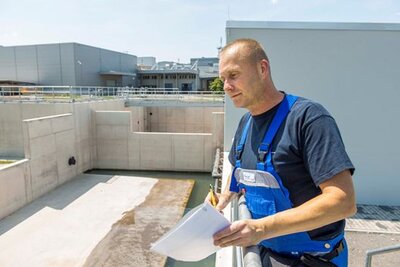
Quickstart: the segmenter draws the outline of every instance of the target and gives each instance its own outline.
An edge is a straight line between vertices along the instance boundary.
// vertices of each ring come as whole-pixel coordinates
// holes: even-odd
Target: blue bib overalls
[[[252,118],[250,117],[245,126],[238,145],[236,148],[236,161],[231,180],[230,191],[234,192],[245,191],[245,197],[248,207],[253,219],[259,219],[294,207],[289,197],[289,192],[283,184],[281,179],[275,170],[272,161],[271,144],[279,128],[297,99],[297,96],[286,95],[279,107],[258,149],[258,161],[256,170],[241,168],[241,156]],[[322,255],[331,252],[342,239],[345,245],[343,233],[333,239],[321,241],[311,239],[307,232],[300,232],[264,240],[259,244],[268,248],[277,253],[294,257],[300,257],[304,254],[317,255]],[[330,261],[338,266],[347,266],[347,247],[346,245],[339,255]]]

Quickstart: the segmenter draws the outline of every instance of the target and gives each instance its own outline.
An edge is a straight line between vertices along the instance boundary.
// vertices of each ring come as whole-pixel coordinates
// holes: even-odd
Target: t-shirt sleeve
[[[329,115],[321,115],[307,124],[304,131],[303,157],[305,165],[316,185],[318,186],[323,182],[331,178],[337,174],[347,169],[353,174],[354,172],[354,167],[350,159],[345,150],[345,147],[343,142],[337,125],[334,119]]]

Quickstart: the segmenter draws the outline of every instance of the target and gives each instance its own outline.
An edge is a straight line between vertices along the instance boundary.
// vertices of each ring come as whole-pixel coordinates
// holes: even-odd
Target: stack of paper
[[[151,250],[170,257],[180,261],[198,261],[203,259],[214,253],[221,248],[213,245],[213,236],[214,234],[230,225],[230,222],[217,210],[208,203],[203,203],[195,208],[184,216],[172,229],[152,245]]]

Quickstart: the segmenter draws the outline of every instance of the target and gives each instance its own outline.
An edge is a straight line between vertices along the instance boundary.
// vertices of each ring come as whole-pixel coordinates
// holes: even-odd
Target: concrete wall
[[[123,110],[123,101],[117,100],[115,101],[104,101],[87,103],[48,104],[30,103],[8,103],[0,105],[1,139],[8,142],[3,142],[2,151],[13,151],[13,146],[17,146],[18,157],[27,157],[15,163],[0,167],[0,219],[6,216],[35,199],[86,170],[92,169],[97,159],[97,152],[94,131],[95,122],[91,115],[98,109],[107,110]],[[52,116],[48,116],[31,119],[21,120],[21,118],[62,111],[72,109],[73,113]],[[73,155],[77,164],[69,166],[67,161]],[[15,143],[9,142],[14,135],[18,137],[14,139]],[[2,157],[13,157],[6,153]],[[4,132],[8,138],[4,138]],[[21,145],[23,151],[20,153]]]
[[[282,23],[260,22],[227,22],[227,42],[240,38],[254,38],[261,42],[265,48],[270,59],[272,76],[276,86],[281,90],[313,99],[321,103],[331,112],[339,126],[348,152],[356,168],[355,184],[358,203],[400,205],[398,194],[400,183],[396,167],[400,159],[400,143],[397,138],[400,134],[400,124],[396,122],[400,113],[400,107],[397,102],[400,96],[399,86],[400,82],[400,54],[397,50],[400,46],[400,28],[398,24],[324,23]],[[226,99],[225,134],[225,148],[229,150],[234,130],[243,111],[234,108],[231,101]]]
[[[22,207],[29,202],[32,198],[30,187],[30,170],[28,160],[24,159],[8,165],[0,167],[0,220],[18,209]]]
[[[212,127],[213,143],[213,147],[219,148],[223,148],[224,142],[224,117],[225,113],[223,112],[213,112],[212,115]]]
[[[117,169],[154,170],[179,171],[211,171],[216,144],[222,144],[222,138],[220,126],[216,129],[211,129],[210,132],[219,134],[220,140],[214,140],[213,134],[209,133],[157,133],[131,132],[131,112],[110,112],[98,111],[96,114],[96,131],[97,153],[97,161],[96,168]],[[213,120],[219,125],[222,120],[221,113],[218,118]]]
[[[75,137],[75,128],[73,114],[64,114],[60,115],[24,120],[23,124],[25,158],[29,159],[31,190],[32,198],[34,199],[46,193],[74,177],[78,174],[78,170],[77,165],[69,165],[67,160],[71,157],[77,158],[77,145]]]
[[[22,120],[52,115],[68,113],[72,113],[72,107],[70,103],[60,103],[56,104],[52,103],[2,103],[0,106],[0,157],[7,157],[24,158],[23,138],[22,129]]]
[[[124,104],[122,100],[108,101],[57,104],[35,103],[8,103],[0,104],[0,127],[2,135],[2,153],[15,149],[17,156],[27,158],[17,162],[0,168],[0,219],[6,216],[61,184],[71,179],[84,171],[95,168],[150,170],[183,171],[199,171],[210,172],[214,161],[215,149],[223,144],[223,112],[214,112],[201,115],[195,114],[210,124],[209,133],[157,133],[135,132],[143,128],[144,123],[135,124],[138,120],[143,121],[144,108],[129,108],[130,111],[123,111]],[[75,156],[76,164],[69,166],[68,159]],[[4,157],[10,157],[10,153],[5,153]],[[199,120],[199,117],[193,117],[192,120]],[[66,114],[59,114],[66,111],[71,111]],[[14,135],[14,142],[9,142]],[[53,113],[59,115],[45,116]]]
[[[131,113],[131,126],[132,126],[131,130],[135,132],[142,132],[146,131],[147,127],[147,123],[148,113],[146,113],[147,108],[138,106],[139,107],[129,107],[125,108],[126,111],[130,111]]]
[[[146,131],[151,132],[170,132],[193,133],[211,133],[212,129],[212,122],[213,112],[219,112],[223,111],[223,108],[213,107],[146,107],[146,119],[147,117]]]
[[[92,128],[95,124],[92,124],[92,110],[122,110],[124,105],[122,100],[109,100],[109,101],[65,103],[0,103],[0,157],[25,158],[23,145],[22,122],[23,120],[47,116],[69,113],[74,113],[74,122],[76,130],[76,140],[80,144],[78,154],[78,160],[83,162],[78,166],[82,166],[81,172],[91,168],[90,155],[95,148],[95,143],[91,141],[93,138]],[[92,147],[91,151],[89,147]]]

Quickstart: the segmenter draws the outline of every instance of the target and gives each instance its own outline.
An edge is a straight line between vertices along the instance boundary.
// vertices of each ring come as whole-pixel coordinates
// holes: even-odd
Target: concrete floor
[[[378,249],[385,247],[400,245],[400,207],[394,206],[360,205],[358,205],[358,213],[346,220],[346,238],[349,248],[349,267],[360,267],[365,265],[367,251]],[[372,266],[400,266],[400,250],[394,252],[373,256],[372,261]]]
[[[82,174],[70,182],[56,189],[0,221],[0,266],[38,266],[42,267],[51,266],[83,266],[86,261],[86,266],[95,266],[91,263],[103,261],[96,256],[101,250],[111,251],[104,239],[119,225],[128,225],[135,224],[134,215],[135,209],[148,200],[154,199],[150,193],[155,188],[165,195],[165,192],[160,191],[163,187],[156,187],[161,182],[157,179],[122,176]],[[174,197],[169,203],[176,202],[178,212],[172,213],[173,217],[168,223],[168,214],[163,215],[167,223],[157,227],[162,228],[147,241],[154,241],[178,221],[182,215],[194,182],[171,180],[161,183],[179,189],[181,185],[185,185],[181,190],[181,195],[171,190]],[[161,258],[159,266],[163,266],[166,258]],[[104,245],[99,251],[99,243]],[[176,201],[177,196],[180,200]]]

